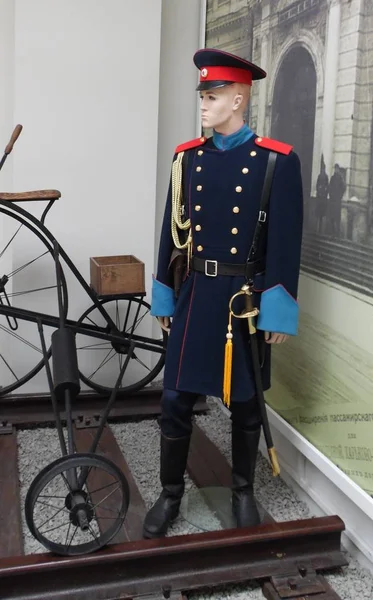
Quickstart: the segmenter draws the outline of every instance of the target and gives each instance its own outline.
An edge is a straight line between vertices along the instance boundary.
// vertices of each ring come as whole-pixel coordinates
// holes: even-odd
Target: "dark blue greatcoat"
[[[184,281],[179,297],[175,300],[168,268],[173,247],[171,232],[171,186],[166,204],[160,243],[157,274],[153,281],[152,314],[156,316],[173,316],[166,357],[164,388],[222,397],[225,345],[229,311],[228,306],[231,296],[240,290],[245,281],[243,277],[220,276],[210,277],[198,272],[190,271]],[[256,144],[253,134],[249,140],[229,150],[218,150],[211,137],[204,145],[187,150],[186,187],[188,194],[185,216],[191,218],[193,238],[193,255],[226,263],[245,263],[249,252],[256,224],[269,150]],[[287,155],[278,153],[269,205],[268,241],[265,273],[255,276],[256,303],[260,309],[257,329],[294,335],[297,331],[298,310],[297,299],[302,227],[302,188],[299,158],[293,151]],[[248,401],[254,396],[255,390],[246,319],[233,319],[232,401]],[[262,373],[264,389],[270,387],[270,346],[265,344],[265,359]],[[237,313],[243,308],[240,298],[234,308]]]

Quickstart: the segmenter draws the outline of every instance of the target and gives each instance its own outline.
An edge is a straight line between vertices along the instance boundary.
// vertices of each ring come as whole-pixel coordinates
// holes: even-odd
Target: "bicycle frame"
[[[65,326],[76,332],[112,342],[117,342],[130,348],[131,341],[135,341],[138,348],[164,354],[163,340],[157,340],[134,334],[133,331],[125,336],[118,331],[115,324],[100,301],[100,299],[87,283],[70,258],[49,230],[44,224],[45,218],[56,200],[51,200],[44,211],[42,216],[39,220],[26,210],[5,200],[0,200],[1,213],[12,217],[12,213],[16,213],[26,219],[41,232],[50,245],[52,253],[57,242],[60,256],[83,288],[110,328],[110,332],[105,328],[78,322],[73,320],[66,319]],[[0,314],[17,319],[31,321],[53,327],[58,328],[60,323],[59,317],[6,305],[0,303]],[[145,294],[124,294],[116,296],[104,296],[109,299],[130,299],[136,297],[144,298]],[[139,302],[138,312],[141,306]],[[135,322],[137,318],[137,312]]]

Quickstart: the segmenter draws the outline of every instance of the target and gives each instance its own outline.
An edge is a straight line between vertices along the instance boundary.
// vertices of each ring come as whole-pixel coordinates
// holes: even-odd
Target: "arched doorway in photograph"
[[[313,60],[307,49],[299,45],[295,45],[287,53],[283,59],[278,71],[274,87],[272,106],[271,137],[292,144],[300,159],[302,167],[303,185],[306,217],[309,212],[307,209],[310,205],[311,185],[316,105],[316,72]]]

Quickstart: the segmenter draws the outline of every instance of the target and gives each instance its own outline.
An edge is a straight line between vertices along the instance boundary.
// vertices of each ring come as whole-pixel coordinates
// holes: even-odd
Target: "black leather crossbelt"
[[[244,276],[250,279],[257,273],[263,272],[265,268],[265,259],[263,258],[256,261],[244,263],[244,264],[223,263],[213,260],[206,260],[199,257],[193,256],[191,262],[191,269],[203,273],[207,276],[214,277],[218,275],[237,276]]]

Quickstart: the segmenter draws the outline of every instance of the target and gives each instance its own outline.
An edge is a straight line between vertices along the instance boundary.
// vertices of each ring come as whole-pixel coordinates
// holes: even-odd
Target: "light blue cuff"
[[[160,282],[153,277],[152,290],[152,296],[151,309],[150,314],[153,316],[173,316],[176,302],[174,293],[173,289]]]
[[[291,295],[287,292],[283,286],[279,285],[263,292],[261,297],[260,310],[257,326],[257,328],[265,331],[293,335],[297,335],[299,309],[298,304]]]

